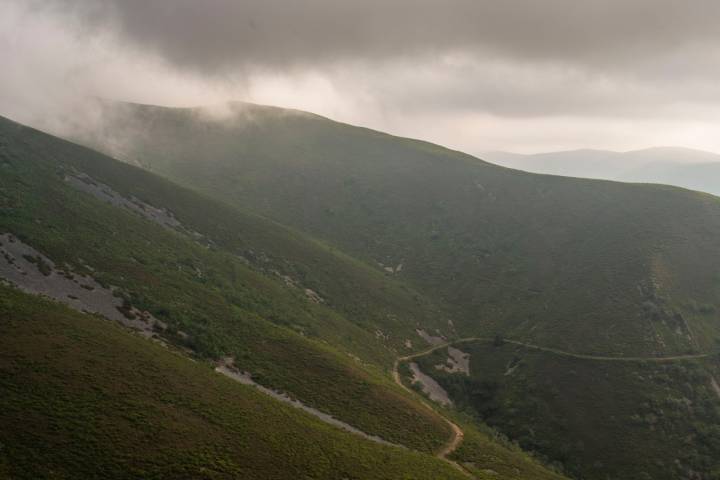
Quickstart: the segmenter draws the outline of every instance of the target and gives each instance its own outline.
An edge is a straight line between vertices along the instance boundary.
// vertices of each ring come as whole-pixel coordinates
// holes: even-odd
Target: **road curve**
[[[504,338],[503,342],[531,349],[563,356],[596,361],[647,362],[668,362],[701,359],[720,354],[720,352],[654,357],[626,357],[579,354]],[[443,419],[450,427],[452,431],[452,436],[444,446],[436,453],[437,457],[447,462],[466,475],[472,476],[459,464],[447,457],[459,448],[464,438],[464,432],[457,424],[428,404],[425,400],[421,398],[420,403]],[[455,345],[474,342],[493,341],[490,337],[467,337],[435,345],[425,350],[412,354],[399,357],[395,360],[392,371],[393,380],[402,388],[414,395],[418,395],[402,383],[398,369],[400,364],[429,354],[435,351]]]
[[[420,398],[419,401],[424,407],[438,415],[448,424],[452,431],[451,437],[441,449],[436,453],[436,457],[442,459],[467,476],[472,477],[460,464],[447,457],[456,450],[462,443],[464,436],[463,430],[454,422],[427,403],[424,399]],[[398,370],[399,364],[406,361],[425,355],[440,348],[447,347],[449,344],[443,344],[421,352],[411,355],[400,357],[395,360],[392,371],[392,376],[395,382],[403,389],[413,395],[417,395],[417,393],[407,387],[402,382]]]

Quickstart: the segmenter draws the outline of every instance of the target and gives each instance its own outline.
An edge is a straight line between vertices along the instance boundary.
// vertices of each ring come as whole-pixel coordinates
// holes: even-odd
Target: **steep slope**
[[[111,136],[113,145],[123,145],[121,157],[240,208],[249,209],[312,234],[412,285],[450,315],[453,323],[438,328],[443,336],[502,335],[568,351],[614,355],[663,355],[715,349],[720,335],[717,307],[720,300],[720,252],[714,247],[720,235],[720,201],[714,197],[662,186],[644,186],[535,175],[504,169],[438,146],[337,123],[306,113],[236,103],[234,114],[220,119],[207,117],[201,109],[177,109],[109,103],[103,125],[84,141],[100,145]]]
[[[387,373],[398,348],[411,351],[420,347],[406,344],[405,337],[445,319],[411,288],[323,244],[259,217],[245,214],[92,151],[0,118],[0,355],[0,474],[14,478],[56,477],[177,478],[458,478],[458,469],[427,454],[445,449],[451,436],[446,420],[394,383]],[[523,453],[495,442],[486,434],[473,435],[469,455],[456,458],[484,478],[488,471],[513,471],[507,478],[535,480],[559,478]],[[213,372],[213,367],[247,383],[249,378],[264,388],[256,390]],[[292,409],[273,399],[280,399],[303,409]],[[343,423],[352,434],[335,428]]]
[[[656,147],[637,151],[619,152],[596,150],[582,150],[525,155],[502,152],[488,152],[482,157],[496,164],[529,172],[587,178],[614,180],[628,182],[668,184],[699,191],[720,195],[720,155],[691,149],[672,147]]]
[[[442,419],[420,407],[384,375],[382,366],[392,361],[393,353],[381,337],[345,317],[342,310],[358,310],[353,318],[361,318],[357,303],[394,317],[386,321],[390,326],[402,323],[403,309],[405,291],[374,272],[353,268],[353,263],[288,235],[283,239],[271,225],[250,233],[242,229],[262,221],[229,212],[224,215],[222,205],[204,199],[135,168],[108,159],[99,154],[2,119],[0,123],[0,227],[2,247],[0,275],[30,292],[44,294],[82,310],[97,312],[139,329],[145,336],[155,336],[210,361],[232,356],[237,367],[251,373],[264,386],[281,390],[368,433],[418,450],[431,451],[442,446],[451,432]],[[273,264],[290,264],[292,268],[307,268],[309,278],[330,279],[336,274],[338,286],[349,279],[345,287],[328,287],[329,293],[355,288],[356,296],[332,297],[337,310],[275,274]],[[195,218],[200,216],[227,236],[262,258],[255,263],[217,244],[225,237]],[[282,257],[270,258],[271,244],[291,246]],[[145,189],[164,196],[164,204],[157,196],[141,200]],[[267,239],[268,246],[254,239],[253,234]],[[412,333],[416,319],[403,328]]]
[[[196,240],[233,254],[256,271],[279,279],[293,290],[341,312],[376,337],[385,348],[374,348],[372,355],[390,365],[393,349],[405,349],[405,338],[414,334],[414,328],[433,329],[446,323],[446,316],[412,289],[323,243],[259,216],[240,212],[221,203],[180,188],[174,184],[103,156],[85,150],[5,121],[3,125],[4,145],[0,145],[7,157],[21,163],[28,152],[47,165],[59,160],[67,167],[88,176],[94,183],[107,185],[121,197],[142,199],[148,205],[159,205],[170,209],[191,234],[201,233]],[[15,201],[7,195],[6,204]],[[30,177],[33,173],[30,167],[26,173]],[[75,188],[80,182],[72,181]]]
[[[131,334],[108,322],[0,285],[0,400],[0,477],[20,479],[56,478],[61,479],[91,478],[298,479],[398,479],[467,478],[436,458],[397,447],[382,446],[330,427],[312,417],[213,372],[208,364],[195,362],[161,346]]]

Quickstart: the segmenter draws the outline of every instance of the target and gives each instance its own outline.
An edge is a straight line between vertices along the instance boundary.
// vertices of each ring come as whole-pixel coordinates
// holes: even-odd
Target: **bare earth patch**
[[[451,346],[448,346],[448,357],[445,364],[439,364],[435,366],[438,370],[443,370],[449,373],[463,373],[468,376],[470,372],[470,354],[464,352]]]
[[[411,362],[409,366],[413,376],[411,380],[413,384],[419,383],[423,392],[433,401],[445,406],[451,406],[452,402],[447,393],[433,378],[423,373],[415,362]]]
[[[25,292],[45,296],[65,304],[78,311],[98,314],[138,331],[144,336],[149,337],[153,336],[155,329],[166,329],[165,324],[146,312],[139,311],[118,297],[113,289],[104,287],[93,278],[75,273],[68,267],[61,269],[50,259],[12,235],[0,233],[0,277]]]
[[[441,336],[433,336],[423,329],[416,329],[416,333],[422,338],[430,345],[438,345],[442,344],[446,342],[445,338]]]

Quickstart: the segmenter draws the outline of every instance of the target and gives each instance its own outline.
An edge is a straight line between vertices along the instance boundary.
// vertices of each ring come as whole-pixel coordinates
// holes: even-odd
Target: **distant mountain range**
[[[720,155],[710,152],[678,147],[657,147],[626,152],[619,152],[590,149],[532,154],[528,155],[494,151],[481,154],[482,158],[493,163],[507,167],[531,172],[567,176],[641,183],[656,183],[672,185],[713,194],[720,195]]]

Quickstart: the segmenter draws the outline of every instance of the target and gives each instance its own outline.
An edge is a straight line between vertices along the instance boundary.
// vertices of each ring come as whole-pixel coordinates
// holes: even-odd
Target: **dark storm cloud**
[[[115,27],[124,38],[138,46],[155,51],[177,65],[207,73],[261,66],[273,68],[310,65],[347,60],[384,60],[413,55],[441,54],[450,51],[478,52],[534,61],[551,61],[602,66],[606,68],[634,68],[633,64],[652,63],[652,58],[719,41],[720,31],[717,27],[720,3],[712,0],[613,0],[595,1],[573,0],[362,0],[296,0],[283,2],[268,0],[59,0],[60,10],[83,14],[88,24]]]
[[[37,125],[55,117],[48,111],[76,112],[75,100],[88,95],[170,105],[199,105],[239,99],[309,110],[346,121],[406,135],[420,137],[470,151],[498,149],[530,150],[587,147],[628,149],[669,142],[720,151],[720,132],[715,120],[720,117],[720,47],[720,2],[703,0],[251,0],[0,0],[0,54],[5,68],[0,80],[0,113]]]

